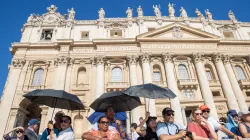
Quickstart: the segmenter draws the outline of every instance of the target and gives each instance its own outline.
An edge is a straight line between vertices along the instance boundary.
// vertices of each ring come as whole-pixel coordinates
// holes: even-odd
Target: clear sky
[[[4,87],[8,72],[8,66],[11,62],[12,56],[9,51],[12,42],[19,42],[21,35],[21,29],[23,25],[27,20],[28,17],[31,13],[40,14],[47,12],[46,7],[49,7],[52,3],[58,7],[58,11],[62,14],[67,14],[67,9],[73,7],[76,12],[76,19],[80,20],[89,19],[97,19],[98,15],[97,12],[101,7],[105,9],[106,17],[125,17],[126,15],[125,10],[129,7],[133,8],[133,16],[137,16],[136,8],[140,5],[142,6],[145,16],[154,16],[152,5],[160,4],[161,8],[161,11],[164,16],[168,16],[168,11],[167,6],[169,2],[176,4],[175,6],[176,16],[180,16],[179,10],[182,5],[185,8],[189,16],[193,17],[196,16],[194,12],[197,7],[205,16],[204,11],[205,9],[209,9],[212,14],[214,19],[228,19],[228,11],[231,9],[234,13],[239,21],[245,21],[250,22],[250,0],[1,0],[0,16],[1,20],[0,41],[1,42],[0,49],[0,97]]]

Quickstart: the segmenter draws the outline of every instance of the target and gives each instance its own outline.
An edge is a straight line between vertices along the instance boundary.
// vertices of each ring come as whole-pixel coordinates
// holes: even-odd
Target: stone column
[[[186,118],[185,107],[182,107],[181,109],[183,121],[184,122],[184,126],[187,126],[188,123]]]
[[[203,96],[206,106],[207,104],[210,108],[210,114],[214,119],[219,120],[217,113],[215,104],[213,98],[213,97],[209,84],[205,71],[203,63],[202,64],[203,58],[203,54],[199,53],[195,54],[193,54],[193,58],[195,65],[199,82],[201,90],[201,92]]]
[[[42,109],[41,116],[40,126],[39,130],[39,134],[43,134],[42,133],[47,126],[46,118],[48,111],[48,107],[44,106],[39,107]]]
[[[172,54],[166,53],[168,54],[164,54],[163,52],[162,57],[164,63],[166,75],[168,87],[171,90],[175,93],[177,97],[173,99],[170,99],[171,107],[175,112],[175,121],[179,123],[179,124],[183,124],[183,119],[182,115],[180,102],[179,97],[179,91],[177,85],[177,81],[175,77],[174,68],[174,66],[172,60]]]
[[[96,71],[96,98],[97,98],[103,94],[105,90],[104,87],[104,75],[105,77],[104,72],[104,57],[102,56],[98,56],[94,59],[95,61],[97,66]]]
[[[129,70],[130,82],[130,86],[137,85],[137,75],[136,70],[137,72],[136,66],[138,57],[133,55],[132,56],[128,56],[127,59],[129,66]],[[139,117],[141,116],[140,111],[140,106],[138,107],[133,110],[132,110],[131,114],[132,118],[131,121],[132,123],[136,123],[139,122]]]
[[[152,83],[152,80],[150,68],[150,55],[146,53],[143,54],[139,57],[141,57],[141,61],[143,70],[143,78],[144,84],[151,83]],[[148,110],[149,111],[151,116],[156,116],[156,110],[155,103],[155,99],[147,99],[146,97],[146,110]]]
[[[235,95],[238,102],[239,107],[241,111],[248,111],[248,107],[246,102],[242,91],[238,83],[238,80],[237,80],[231,65],[230,60],[230,56],[228,55],[227,54],[224,58],[224,63],[226,71],[230,81]]]
[[[5,131],[7,124],[8,119],[10,114],[12,104],[15,96],[16,90],[21,72],[22,69],[25,63],[25,60],[23,59],[13,59],[12,61],[12,65],[9,72],[8,78],[6,82],[8,82],[8,83],[5,88],[5,90],[3,94],[1,99],[0,110],[3,113],[0,113],[0,138],[3,138],[3,135]]]
[[[222,61],[222,56],[223,58],[222,54],[218,53],[219,54],[214,54],[214,59],[216,67],[220,81],[222,85],[222,87],[224,94],[226,97],[227,98],[227,102],[229,109],[234,109],[238,111],[239,111],[239,107],[237,101],[235,100],[236,98],[234,94],[234,92],[231,85],[225,69],[224,65]]]

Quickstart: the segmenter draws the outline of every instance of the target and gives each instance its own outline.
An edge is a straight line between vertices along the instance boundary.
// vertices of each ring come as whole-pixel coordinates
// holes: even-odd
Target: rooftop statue
[[[169,2],[168,6],[169,16],[171,17],[175,17],[175,15],[174,4],[172,3],[171,5]]]
[[[236,20],[234,13],[230,10],[228,14],[228,15],[231,21],[232,20],[233,22],[237,22],[237,18]]]
[[[206,15],[208,20],[213,20],[212,15],[209,10],[208,8],[207,10],[205,10]]]
[[[198,9],[197,7],[195,12],[197,16],[202,22],[205,21],[205,17],[203,15]]]
[[[54,5],[49,6],[51,7],[47,7],[47,9],[49,12],[50,13],[55,13],[57,11],[57,7]]]
[[[133,14],[132,10],[129,6],[126,12],[127,16],[127,18],[132,18]]]
[[[68,19],[70,20],[74,20],[75,14],[74,8],[71,8],[71,10],[68,9]]]
[[[157,16],[155,17],[161,17],[160,4],[158,7],[157,5],[153,5],[155,15]]]
[[[143,11],[140,5],[137,9],[138,15],[138,17],[143,17]]]
[[[183,18],[188,18],[188,16],[186,11],[182,6],[180,10],[181,14],[180,16]]]
[[[99,12],[98,10],[99,18],[100,19],[104,19],[105,15],[105,12],[103,8],[100,8]]]

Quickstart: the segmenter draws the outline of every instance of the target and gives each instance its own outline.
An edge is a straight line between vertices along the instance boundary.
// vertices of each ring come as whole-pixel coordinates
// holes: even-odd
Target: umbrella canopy
[[[96,112],[92,113],[88,118],[88,121],[92,124],[94,124],[98,121],[100,117],[105,116],[104,112]],[[119,120],[122,121],[127,119],[127,116],[125,112],[119,112],[115,113],[115,117],[114,115],[115,120]]]
[[[97,112],[105,112],[107,107],[112,106],[116,112],[121,112],[130,111],[137,107],[141,105],[141,101],[140,101],[139,97],[137,97],[129,96],[123,93],[118,91],[119,92],[115,92],[105,93],[103,94],[93,102],[90,106],[93,109]]]
[[[129,88],[124,91],[124,93],[130,96],[134,96],[148,98],[152,99],[163,98],[175,98],[176,96],[171,90],[167,88],[163,88],[153,84],[149,83],[147,84],[131,86]]]
[[[37,90],[32,91],[24,95],[23,96],[31,101],[31,102],[36,103],[41,105],[45,105],[50,107],[64,109],[73,110],[77,110],[84,109],[84,105],[83,104],[77,96],[69,93],[63,90],[44,89],[44,90],[37,89]]]

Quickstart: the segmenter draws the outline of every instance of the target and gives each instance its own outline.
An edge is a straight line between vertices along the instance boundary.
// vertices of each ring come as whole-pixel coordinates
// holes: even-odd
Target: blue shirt
[[[49,140],[47,138],[49,135],[48,129],[46,128],[43,132],[40,140]],[[60,130],[54,127],[53,130],[54,128],[54,133],[55,133],[57,137],[60,132]]]
[[[161,137],[159,136],[163,134],[170,135],[174,135],[178,133],[180,131],[178,130],[183,130],[185,129],[183,125],[174,123],[170,123],[164,122],[157,125],[157,127],[156,132],[158,137]]]

